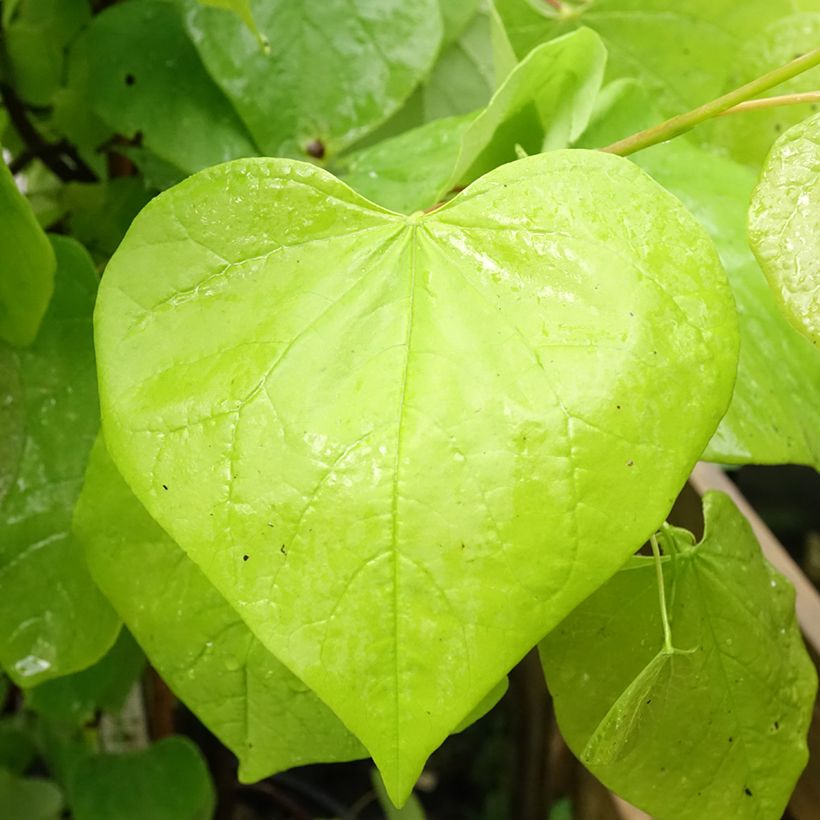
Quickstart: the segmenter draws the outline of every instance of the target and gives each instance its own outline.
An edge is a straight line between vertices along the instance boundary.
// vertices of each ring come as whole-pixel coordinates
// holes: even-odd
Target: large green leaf
[[[187,13],[188,28],[209,71],[233,103],[259,146],[270,155],[332,156],[376,127],[400,107],[432,66],[442,40],[442,22],[437,0],[417,0],[411,4],[400,0],[303,0],[295,3],[290,0],[257,1],[253,5],[256,21],[272,42],[270,54],[262,53],[256,41],[239,20],[226,16],[218,10],[194,4]]]
[[[28,691],[26,695],[26,704],[28,708],[52,720],[69,723],[82,724],[92,719],[98,711],[119,712],[128,694],[144,668],[144,656],[127,630],[122,630],[115,644],[99,662],[80,672],[49,681]]]
[[[54,253],[47,238],[37,222],[31,207],[19,191],[11,174],[4,162],[0,162],[0,339],[16,345],[28,345],[34,339],[52,293],[55,265]]]
[[[13,84],[16,92],[27,102],[37,105],[46,105],[50,103],[62,80],[66,47],[91,17],[90,0],[22,0],[17,7],[17,11],[3,31],[3,47],[6,59],[9,79]]]
[[[745,43],[771,23],[800,9],[817,9],[817,0],[709,0],[593,0],[589,2],[560,0],[563,11],[559,12],[549,3],[538,0],[495,0],[495,6],[515,53],[522,58],[536,45],[582,26],[593,28],[603,37],[609,52],[607,78],[637,77],[652,90],[654,101],[665,115],[677,114],[722,94],[735,65],[736,56]],[[755,79],[752,75],[740,81]]]
[[[157,156],[188,173],[231,158],[256,155],[258,151],[227,100],[208,75],[186,33],[178,9],[166,0],[133,0],[110,7],[98,15],[73,48],[69,65],[69,84],[113,130],[130,138],[137,138]],[[209,9],[226,25],[230,22],[241,23],[218,10]]]
[[[731,405],[704,457],[727,463],[799,463],[820,467],[820,351],[786,323],[748,246],[746,231],[747,206],[755,181],[754,173],[730,160],[709,154],[680,139],[638,154],[636,158],[643,168],[683,201],[713,236],[729,276],[739,313],[741,341],[737,380]]]
[[[719,118],[700,130],[708,141],[728,151],[734,159],[757,169],[762,165],[773,143],[780,134],[807,117],[817,108],[816,103],[772,107]],[[734,57],[734,66],[726,84],[728,90],[778,67],[817,46],[820,41],[820,13],[804,13],[785,17],[770,25],[757,36],[746,42]],[[800,75],[786,83],[771,89],[765,96],[814,91],[820,88],[820,68],[815,68]],[[820,12],[820,4],[814,0],[813,5]]]
[[[75,518],[75,529],[83,542],[91,573],[143,647],[152,663],[175,693],[239,758],[241,779],[252,782],[293,766],[366,757],[366,752],[332,713],[300,680],[288,671],[256,639],[240,617],[190,559],[154,521],[124,483],[100,440],[95,447]],[[161,586],[164,595],[155,594]]]
[[[53,237],[58,264],[55,292],[34,345],[16,355],[22,387],[25,412],[25,439],[14,483],[0,507],[0,662],[17,685],[28,686],[81,669],[96,661],[111,646],[119,628],[119,621],[88,575],[80,546],[70,532],[71,515],[81,487],[87,458],[99,424],[91,322],[97,282],[96,272],[85,250],[72,239]]]
[[[728,404],[736,361],[736,321],[730,293],[713,247],[700,226],[679,204],[628,161],[596,152],[556,151],[498,168],[435,213],[405,217],[381,210],[314,165],[283,160],[246,160],[207,170],[156,198],[142,211],[106,271],[97,305],[96,326],[106,442],[124,477],[148,510],[189,555],[267,647],[325,700],[373,754],[394,801],[406,797],[427,756],[542,635],[609,576],[661,521]]]
[[[662,541],[667,557],[664,568],[674,653],[665,650],[654,561],[638,557],[579,607],[541,643],[541,653],[561,730],[571,748],[603,783],[661,820],[701,820],[707,818],[778,820],[807,759],[806,738],[817,686],[817,674],[804,646],[795,617],[793,587],[766,562],[748,523],[726,495],[711,492],[704,497],[705,535],[700,545],[685,531],[667,528]]]
[[[64,804],[62,794],[54,783],[40,778],[22,778],[0,768],[0,816],[5,820],[57,820],[61,817]]]
[[[516,158],[516,143],[530,154],[565,147],[582,134],[588,122],[601,84],[606,60],[606,51],[599,37],[592,30],[582,29],[556,40],[537,47],[517,66],[498,90],[485,110],[472,122],[463,135],[458,160],[450,181],[452,185],[471,181],[498,166]]]
[[[70,781],[69,791],[73,818],[77,820],[183,820],[211,820],[214,808],[214,792],[205,762],[196,746],[185,737],[169,737],[144,750],[118,755],[101,755],[89,756],[74,768]]]
[[[760,181],[753,194],[749,216],[749,233],[753,249],[784,313],[790,323],[816,345],[820,339],[820,175],[820,113],[789,130],[776,142],[766,162]]]

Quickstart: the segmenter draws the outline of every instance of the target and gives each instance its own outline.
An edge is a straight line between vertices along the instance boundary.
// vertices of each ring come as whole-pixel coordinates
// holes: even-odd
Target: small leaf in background
[[[73,89],[109,127],[123,136],[138,142],[157,156],[186,173],[233,158],[256,155],[258,151],[226,98],[208,75],[182,24],[181,13],[175,4],[158,0],[140,0],[113,6],[98,14],[73,47],[69,62],[69,89]],[[221,23],[232,18],[216,10]]]
[[[385,814],[386,820],[426,820],[426,815],[421,803],[415,794],[411,794],[401,808],[397,808],[391,800],[387,792],[383,781],[377,769],[374,769],[371,774],[371,779],[378,802]]]
[[[25,440],[14,483],[0,506],[0,587],[3,591],[3,605],[0,609],[0,662],[15,683],[26,687],[82,669],[97,661],[114,642],[120,623],[88,574],[81,548],[70,531],[73,509],[81,488],[86,463],[99,423],[91,321],[98,278],[88,253],[74,239],[51,237],[57,260],[56,289],[33,346],[15,353],[25,408]]]
[[[711,492],[704,497],[705,537],[697,546],[688,532],[666,527],[662,540],[666,557],[663,564],[674,654],[664,653],[654,560],[638,556],[588,599],[542,642],[540,650],[561,731],[571,748],[604,784],[656,817],[679,820],[779,818],[807,759],[806,736],[817,687],[817,675],[796,623],[793,588],[765,560],[748,523],[726,495]]]
[[[80,672],[53,680],[29,690],[26,694],[26,706],[36,712],[52,720],[78,724],[87,723],[98,711],[117,712],[121,709],[127,695],[141,674],[145,664],[144,656],[127,630],[123,629],[114,645],[102,659],[92,666]]]
[[[820,174],[820,113],[788,130],[778,139],[768,157],[759,183],[753,194],[749,214],[749,234],[752,247],[786,317],[793,326],[816,345],[820,342]]]
[[[583,29],[536,48],[510,74],[495,94],[485,110],[472,122],[463,135],[459,157],[450,181],[452,186],[471,181],[494,168],[516,158],[515,146],[519,145],[529,154],[567,147],[580,136],[588,122],[601,86],[607,54],[599,36],[590,30]]]
[[[45,234],[37,222],[31,207],[19,191],[15,181],[4,162],[0,162],[0,340],[19,346],[28,345],[33,341],[52,294],[55,266],[54,252]]]
[[[366,751],[325,705],[256,640],[247,626],[187,556],[147,513],[117,472],[100,439],[95,446],[75,518],[75,529],[85,548],[90,571],[146,651],[152,663],[173,691],[240,759],[240,778],[249,783],[294,766],[366,757]]]
[[[188,29],[209,72],[225,92],[264,154],[328,159],[358,140],[396,112],[431,68],[442,40],[442,22],[437,0],[382,0],[378,5],[366,0],[272,0],[252,6],[258,26],[270,39],[270,54],[264,54],[240,20],[195,3],[187,14]]]
[[[607,578],[662,520],[729,403],[737,356],[734,305],[713,244],[694,217],[631,162],[598,152],[554,151],[504,165],[433,213],[404,218],[375,207],[315,165],[280,159],[245,160],[204,171],[148,203],[105,272],[95,317],[107,448],[134,493],[241,616],[259,640],[322,698],[372,753],[395,800],[405,798],[428,756],[540,637]],[[615,531],[616,542],[601,543],[604,525]],[[699,374],[700,390],[690,389],[691,371]],[[651,383],[653,402],[638,399]]]
[[[89,756],[75,767],[70,778],[68,793],[74,820],[179,820],[211,820],[214,808],[214,791],[206,764],[197,746],[187,739],[175,736],[161,740],[144,750],[116,755],[104,754]]]
[[[63,815],[64,802],[62,794],[58,787],[50,781],[39,778],[22,778],[0,768],[0,816],[5,820],[59,820]]]
[[[28,722],[28,716],[20,713],[0,717],[0,770],[5,770],[14,774],[22,774],[30,765],[36,754],[36,748]],[[0,705],[4,699],[0,698]],[[0,818],[5,816],[0,813]]]
[[[91,8],[88,0],[21,0],[16,6],[17,11],[4,26],[3,45],[8,68],[8,79],[14,86],[16,93],[28,103],[44,106],[49,104],[62,81],[66,48],[91,17]]]
[[[340,161],[338,170],[342,179],[358,192],[372,201],[397,212],[410,213],[430,207],[437,203],[453,172],[459,154],[463,133],[476,116],[468,114],[434,121],[348,155]]]

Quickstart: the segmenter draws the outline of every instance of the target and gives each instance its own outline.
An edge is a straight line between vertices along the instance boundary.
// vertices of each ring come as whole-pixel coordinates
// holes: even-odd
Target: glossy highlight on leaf
[[[765,561],[749,524],[726,495],[709,492],[704,498],[705,536],[697,546],[688,532],[669,527],[662,532],[663,566],[674,652],[664,650],[654,559],[636,557],[577,609],[541,643],[540,650],[561,731],[571,748],[603,783],[660,820],[701,820],[705,817],[768,820],[780,818],[807,757],[806,736],[817,687],[817,675],[795,620],[793,587]]]
[[[820,177],[817,170],[820,165],[820,114],[816,114],[788,131],[776,142],[767,160],[759,183],[753,194],[749,215],[749,234],[753,249],[788,321],[816,345],[820,342]]]
[[[370,750],[396,803],[405,799],[427,757],[531,646],[612,573],[661,521],[728,404],[737,352],[735,316],[724,274],[709,238],[684,208],[628,161],[595,152],[559,151],[504,165],[431,214],[405,217],[375,207],[319,168],[285,160],[246,160],[204,171],[153,200],[139,216],[104,276],[95,317],[106,444],[136,496],[238,612],[260,641],[321,697]],[[688,385],[694,371],[702,388],[695,396]],[[637,399],[651,386],[653,402]],[[604,526],[616,536],[601,544]]]
[[[56,289],[33,346],[16,354],[25,414],[25,438],[14,481],[0,507],[0,588],[4,605],[0,609],[0,663],[17,685],[26,687],[82,669],[99,659],[114,642],[120,622],[89,576],[80,546],[71,532],[71,517],[81,486],[87,458],[99,424],[91,319],[97,284],[97,273],[82,246],[69,238],[51,237],[57,259]]]

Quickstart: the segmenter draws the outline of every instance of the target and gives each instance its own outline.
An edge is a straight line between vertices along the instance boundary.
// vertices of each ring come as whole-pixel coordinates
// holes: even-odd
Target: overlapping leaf
[[[437,0],[420,0],[409,4],[400,0],[385,0],[377,4],[363,0],[274,0],[253,5],[257,25],[270,37],[270,54],[261,52],[257,42],[238,19],[233,19],[214,9],[193,4],[186,15],[189,31],[211,75],[228,96],[260,148],[267,154],[287,156],[332,156],[379,125],[401,106],[432,66],[442,41],[442,22]]]
[[[233,158],[256,155],[258,150],[226,98],[209,77],[185,31],[179,9],[165,0],[134,0],[111,7],[97,16],[73,48],[69,68],[69,85],[111,129],[126,137],[137,139],[157,156],[187,173]],[[221,20],[243,24],[218,10],[207,9]]]
[[[99,424],[91,320],[97,282],[96,272],[86,252],[73,240],[56,237],[52,239],[58,262],[55,292],[33,346],[15,355],[25,412],[25,438],[14,481],[0,508],[0,589],[4,605],[0,609],[0,663],[17,684],[28,687],[45,680],[82,669],[99,659],[112,644],[120,627],[117,618],[88,575],[80,547],[70,531],[71,516],[81,486],[87,458]]]
[[[584,603],[541,643],[541,653],[561,730],[572,749],[605,784],[660,819],[699,820],[704,817],[773,820],[780,817],[807,759],[806,736],[817,686],[817,674],[806,651],[794,616],[794,589],[765,560],[748,523],[726,495],[712,493],[703,498],[707,534],[697,546],[687,532],[668,527],[664,534],[664,570],[674,653],[665,651],[653,559],[636,558]]]
[[[100,441],[96,444],[75,518],[75,530],[82,541],[92,575],[142,645],[157,671],[187,706],[239,757],[241,779],[252,782],[293,766],[366,757],[366,752],[333,713],[300,681],[262,646],[238,615],[188,557],[151,518],[124,483]]]
[[[816,345],[820,342],[820,174],[820,115],[815,115],[788,131],[776,142],[767,160],[759,183],[753,194],[749,217],[749,233],[753,249],[784,313],[789,322]]]
[[[342,165],[344,180],[372,200],[395,210],[409,212],[431,207],[453,188],[471,181],[492,168],[516,158],[518,145],[533,154],[545,149],[565,147],[583,131],[589,119],[604,69],[605,53],[599,37],[589,30],[583,30],[538,47],[510,74],[484,110],[460,117],[436,121],[350,155]]]
[[[724,275],[707,235],[678,203],[627,161],[594,152],[559,151],[503,166],[432,214],[403,217],[381,210],[314,166],[281,160],[241,161],[200,173],[148,204],[105,272],[96,317],[106,438],[110,452],[134,492],[268,648],[324,699],[373,754],[394,800],[404,800],[428,755],[542,634],[609,576],[662,519],[728,404],[736,357],[735,317]],[[601,528],[617,534],[603,546]]]
[[[4,162],[0,162],[0,342],[5,341],[15,345],[27,345],[34,339],[52,293],[55,264],[54,253],[47,238],[37,222],[30,206],[18,190],[13,177]]]

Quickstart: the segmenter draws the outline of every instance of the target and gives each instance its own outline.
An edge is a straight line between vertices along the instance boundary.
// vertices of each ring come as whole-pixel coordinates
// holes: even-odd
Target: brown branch
[[[0,84],[0,98],[12,124],[25,145],[25,150],[40,161],[56,176],[64,182],[78,181],[83,182],[92,182],[97,180],[96,174],[86,165],[73,148],[67,142],[51,143],[45,140],[30,120],[26,106],[17,96],[11,87],[5,84]]]

